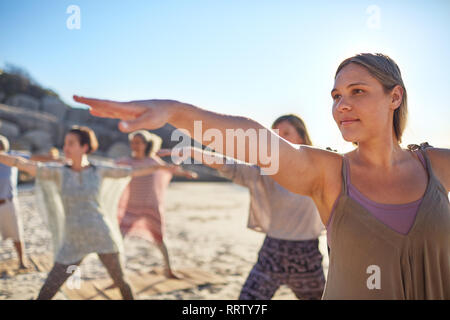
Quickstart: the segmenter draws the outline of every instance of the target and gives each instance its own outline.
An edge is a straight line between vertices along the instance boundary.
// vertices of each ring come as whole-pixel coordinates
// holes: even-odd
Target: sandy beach
[[[195,267],[226,278],[226,283],[218,285],[205,285],[189,289],[154,295],[137,295],[137,299],[190,299],[194,300],[209,299],[237,300],[242,286],[257,257],[258,252],[265,235],[246,228],[248,214],[249,198],[247,189],[230,183],[192,182],[175,182],[170,185],[166,198],[165,229],[165,239],[171,259],[173,269]],[[20,210],[23,219],[26,254],[43,254],[51,251],[51,235],[36,210],[34,194],[31,187],[20,188],[19,198]],[[138,238],[125,238],[126,267],[128,271],[151,272],[154,268],[162,267],[162,258],[159,251],[151,243]],[[0,299],[34,299],[47,276],[46,272],[36,272],[11,276],[3,275],[0,279]],[[108,277],[106,271],[94,253],[85,258],[81,266],[82,280]],[[0,242],[0,260],[9,259],[16,256],[10,240]],[[285,287],[281,287],[273,299],[296,299],[291,291]],[[326,254],[326,236],[321,236],[320,249],[325,255],[323,263],[326,273],[329,259]],[[60,291],[53,299],[68,299]]]

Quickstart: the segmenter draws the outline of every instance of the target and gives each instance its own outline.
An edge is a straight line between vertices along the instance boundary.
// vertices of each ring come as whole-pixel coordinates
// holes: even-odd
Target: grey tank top
[[[397,232],[384,224],[375,217],[364,207],[348,195],[346,165],[342,166],[343,186],[333,214],[333,231],[329,238],[331,250],[328,276],[323,299],[450,299],[450,207],[447,191],[433,173],[430,161],[425,151],[420,149],[426,163],[428,178],[428,184],[413,225],[406,235]]]

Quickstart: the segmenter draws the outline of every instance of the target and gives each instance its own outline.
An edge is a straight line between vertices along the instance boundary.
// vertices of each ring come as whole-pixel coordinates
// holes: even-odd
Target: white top
[[[130,180],[131,172],[131,167],[112,166],[104,164],[97,164],[78,172],[71,170],[68,166],[52,163],[39,163],[36,176],[36,194],[38,208],[50,229],[53,240],[55,262],[67,265],[80,261],[88,254],[92,252],[101,253],[110,253],[123,252],[123,245],[118,223],[117,215],[118,201],[120,196]]]
[[[325,229],[322,223],[317,209],[314,203],[310,197],[300,195],[291,192],[281,186],[268,175],[262,175],[261,170],[258,166],[236,161],[234,163],[226,164],[219,170],[222,176],[233,181],[235,183],[248,188],[250,192],[250,209],[248,223],[248,228],[265,233],[270,237],[287,240],[306,240],[317,239]]]

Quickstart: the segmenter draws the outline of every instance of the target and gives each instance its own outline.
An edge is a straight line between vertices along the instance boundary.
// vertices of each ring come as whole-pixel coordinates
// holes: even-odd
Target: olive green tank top
[[[423,147],[419,150],[426,161],[428,177],[428,184],[413,225],[409,232],[405,235],[395,231],[377,219],[359,203],[348,196],[346,176],[346,165],[342,165],[343,187],[335,207],[333,217],[333,230],[329,238],[331,250],[328,276],[323,299],[450,299],[450,206],[447,192],[433,172],[429,159]]]

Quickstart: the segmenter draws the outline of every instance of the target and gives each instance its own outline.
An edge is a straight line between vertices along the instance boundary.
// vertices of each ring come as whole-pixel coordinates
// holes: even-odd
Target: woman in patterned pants
[[[190,156],[218,170],[221,175],[240,185],[250,189],[250,209],[248,227],[254,230],[266,233],[266,237],[260,250],[258,259],[243,287],[239,299],[246,300],[270,300],[281,285],[287,285],[299,299],[320,299],[324,290],[325,279],[322,264],[322,255],[319,249],[319,236],[324,229],[317,211],[316,207],[310,198],[292,193],[279,185],[268,175],[262,175],[260,167],[229,159],[223,164],[223,157],[194,148],[183,149],[183,157]],[[291,114],[280,117],[274,122],[272,128],[279,130],[280,136],[294,144],[303,144],[312,145],[304,123],[300,117]]]

